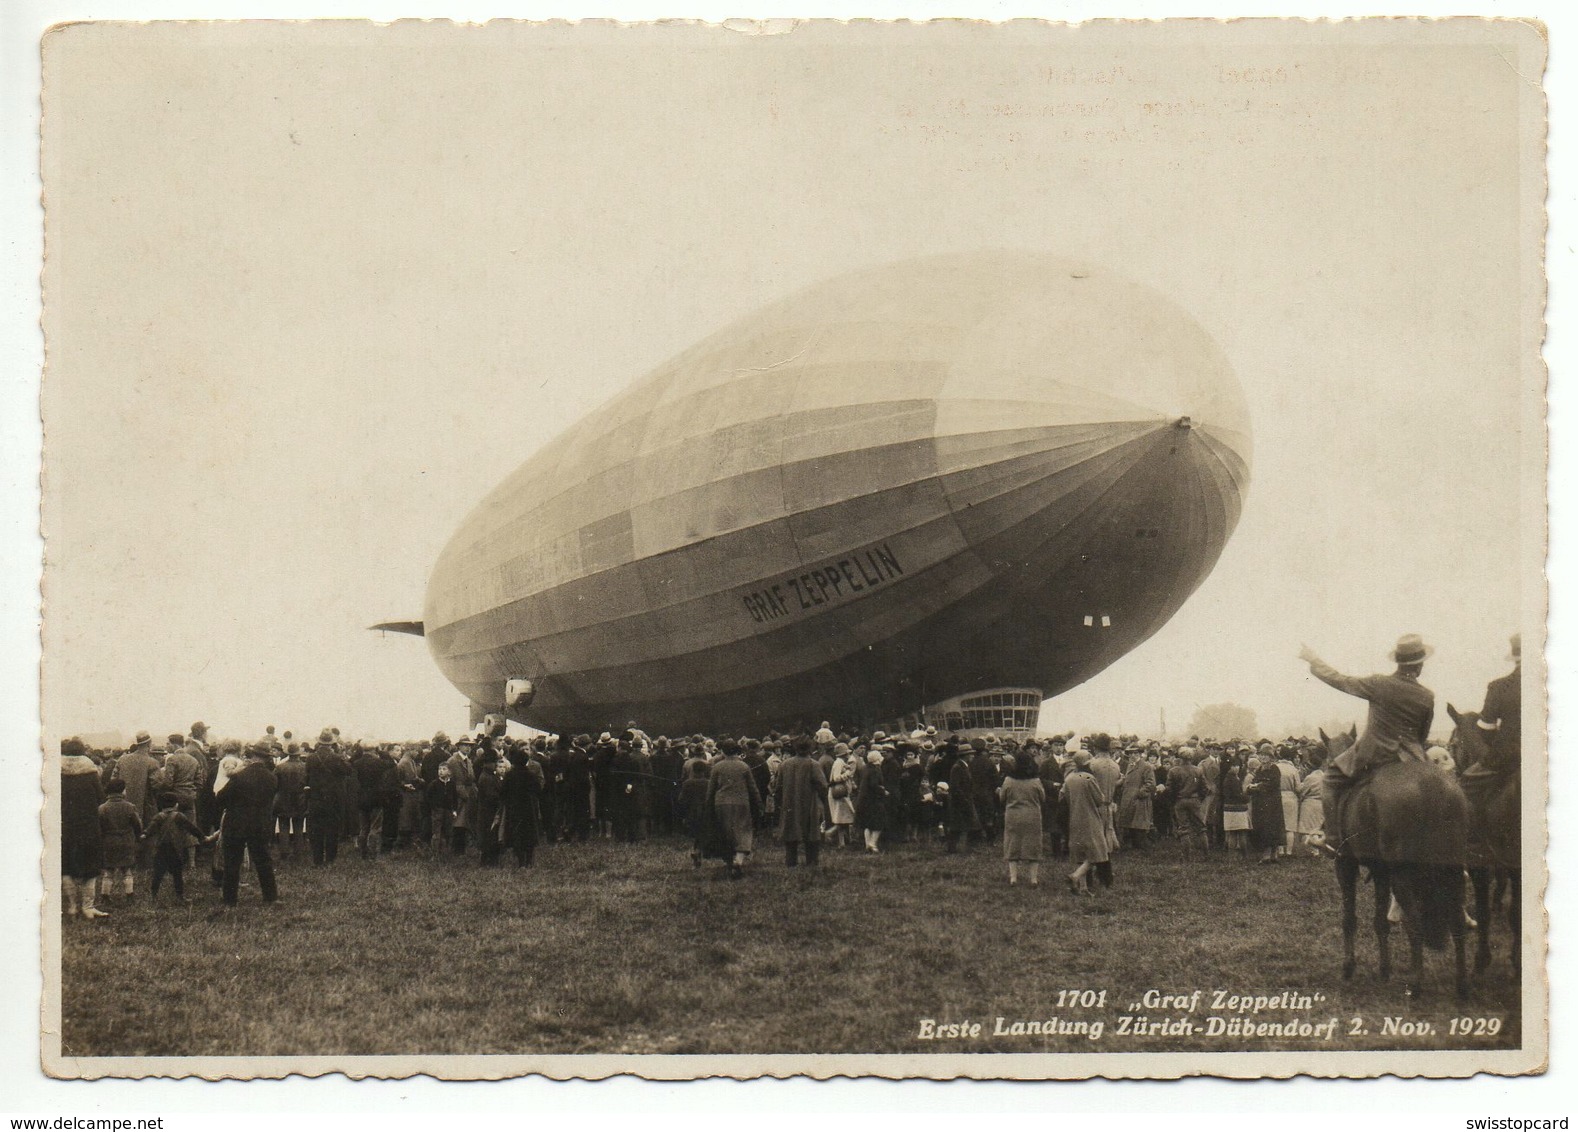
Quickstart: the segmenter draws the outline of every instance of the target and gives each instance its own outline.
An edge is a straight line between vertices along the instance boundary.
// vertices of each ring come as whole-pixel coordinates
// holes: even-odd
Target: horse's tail
[[[1417,865],[1401,866],[1413,873],[1415,905],[1418,916],[1417,929],[1420,938],[1427,947],[1437,951],[1444,949],[1454,926],[1461,923],[1464,895],[1462,869],[1455,866]]]

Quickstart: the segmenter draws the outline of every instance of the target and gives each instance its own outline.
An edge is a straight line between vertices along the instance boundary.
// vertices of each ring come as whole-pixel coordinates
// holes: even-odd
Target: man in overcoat
[[[132,746],[117,762],[115,774],[126,784],[125,797],[138,811],[145,824],[156,811],[150,786],[152,778],[161,768],[151,752],[151,735],[146,731],[138,731]]]
[[[342,811],[354,774],[347,758],[340,749],[331,729],[324,729],[315,748],[305,761],[307,766],[307,831],[314,866],[321,867],[333,864],[337,857]]]
[[[784,846],[786,865],[796,868],[802,847],[806,865],[815,867],[818,862],[823,799],[829,785],[819,763],[813,756],[815,747],[810,739],[797,739],[789,756],[780,764],[778,774],[778,806],[780,817],[780,836]]]

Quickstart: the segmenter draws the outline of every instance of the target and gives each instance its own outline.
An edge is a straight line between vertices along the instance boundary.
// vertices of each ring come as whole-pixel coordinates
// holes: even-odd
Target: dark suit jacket
[[[1495,680],[1488,685],[1484,708],[1480,715],[1480,725],[1487,731],[1494,729],[1494,733],[1486,737],[1493,754],[1498,762],[1517,760],[1521,752],[1521,666],[1506,675]]]
[[[276,780],[272,768],[265,763],[251,762],[232,775],[216,796],[216,800],[224,814],[224,829],[227,837],[268,836],[272,834],[274,823],[273,805],[276,788]]]

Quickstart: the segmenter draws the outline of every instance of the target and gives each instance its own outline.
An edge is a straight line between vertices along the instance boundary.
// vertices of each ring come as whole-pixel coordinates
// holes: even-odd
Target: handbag
[[[832,799],[836,800],[840,800],[848,798],[850,793],[850,787],[847,781],[840,780],[834,783],[831,787],[829,792]]]

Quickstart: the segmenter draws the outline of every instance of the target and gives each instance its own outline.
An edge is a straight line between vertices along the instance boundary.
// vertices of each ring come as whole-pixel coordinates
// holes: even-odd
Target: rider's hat
[[[1426,645],[1418,634],[1407,634],[1400,637],[1391,657],[1398,665],[1419,664],[1433,654],[1433,647]]]
[[[1509,659],[1521,661],[1521,632],[1512,635],[1510,639],[1510,654]]]

